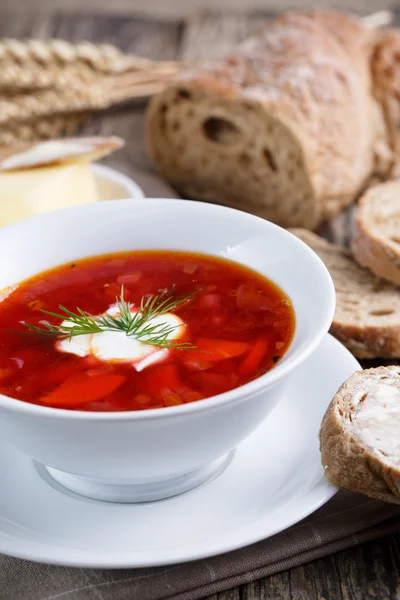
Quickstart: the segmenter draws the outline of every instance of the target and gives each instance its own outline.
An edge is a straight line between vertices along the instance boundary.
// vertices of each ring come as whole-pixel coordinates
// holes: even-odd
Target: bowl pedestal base
[[[125,503],[135,503],[148,502],[165,499],[183,493],[219,476],[229,464],[234,454],[234,449],[227,454],[207,464],[188,473],[162,481],[142,483],[133,483],[129,480],[119,481],[111,481],[98,478],[86,477],[61,471],[47,466],[43,466],[48,474],[59,484],[71,491],[89,498],[108,502]]]

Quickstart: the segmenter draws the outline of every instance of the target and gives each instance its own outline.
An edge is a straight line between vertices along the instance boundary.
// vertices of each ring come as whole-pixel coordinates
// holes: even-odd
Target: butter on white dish
[[[47,141],[0,149],[0,227],[5,225],[41,213],[81,204],[96,202],[99,198],[95,174],[91,166],[91,161],[101,158],[123,146],[123,139],[115,137],[83,137]]]
[[[104,331],[99,333],[78,335],[71,338],[66,338],[56,342],[57,351],[69,353],[82,357],[91,355],[103,362],[121,362],[130,363],[137,371],[141,371],[145,368],[168,358],[169,350],[145,343],[138,340],[133,336],[127,336],[124,331]],[[171,313],[167,313],[152,317],[145,326],[159,326],[164,325],[172,328],[166,338],[169,341],[176,340],[182,336],[185,326],[184,322],[177,316]],[[118,307],[114,303],[105,313],[118,316]],[[74,327],[70,320],[64,320],[61,325],[69,327]],[[130,312],[136,312],[132,307]]]
[[[127,199],[137,199],[144,198],[145,194],[140,186],[128,176],[110,167],[100,164],[92,164],[91,168],[95,177],[98,199],[100,201]]]

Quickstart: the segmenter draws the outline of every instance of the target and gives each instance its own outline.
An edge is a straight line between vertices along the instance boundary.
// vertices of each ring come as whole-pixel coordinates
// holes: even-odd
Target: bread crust
[[[322,221],[332,217],[354,200],[366,184],[374,168],[373,140],[375,133],[374,105],[372,101],[369,62],[373,36],[356,18],[327,11],[315,11],[308,13],[287,13],[265,27],[255,36],[245,41],[236,52],[212,69],[187,73],[151,101],[147,116],[147,140],[150,156],[160,173],[187,197],[225,204],[249,211],[285,226],[302,226],[313,229]],[[217,139],[210,137],[203,126],[214,119],[227,129]]]
[[[400,367],[380,367],[357,372],[344,383],[333,398],[322,420],[319,437],[320,441],[321,459],[327,479],[333,484],[351,491],[396,504],[400,504],[400,470],[395,466],[390,464],[389,458],[380,453],[378,448],[371,447],[364,443],[357,431],[357,427],[354,417],[355,411],[350,400],[362,390],[366,395],[381,378],[388,379],[400,390]]]
[[[359,203],[354,224],[354,233],[352,243],[352,249],[354,257],[360,265],[369,269],[377,276],[400,286],[400,182],[395,181],[385,183],[372,188],[362,197]]]
[[[386,179],[392,177],[399,176],[400,158],[400,65],[398,58],[400,51],[400,30],[391,28],[376,31],[376,37],[371,58],[371,71],[373,82],[373,94],[382,109],[385,122],[386,132],[390,154],[386,163],[386,171],[382,169]]]
[[[400,358],[400,292],[398,288],[389,283],[377,278],[371,273],[357,264],[348,250],[337,245],[330,243],[312,232],[302,229],[291,229],[292,232],[315,251],[326,265],[332,277],[335,287],[337,299],[336,309],[330,331],[340,341],[358,358]]]

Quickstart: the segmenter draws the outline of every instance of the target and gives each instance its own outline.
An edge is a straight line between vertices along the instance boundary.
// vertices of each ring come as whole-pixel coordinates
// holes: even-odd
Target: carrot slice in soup
[[[242,342],[238,342],[218,339],[200,338],[195,341],[196,349],[187,353],[187,357],[190,359],[197,359],[214,362],[235,357],[245,353],[249,348],[249,344]]]
[[[241,376],[248,376],[254,373],[260,366],[262,360],[267,350],[268,346],[268,340],[260,338],[255,342],[250,351],[239,367],[238,374]]]
[[[160,388],[167,388],[173,390],[177,388],[181,384],[177,367],[172,364],[157,367],[154,372],[153,379],[156,378],[158,384]]]
[[[149,394],[154,397],[159,397],[163,390],[177,391],[175,390],[183,385],[179,377],[179,373],[177,367],[171,363],[167,365],[157,366],[152,367],[145,371],[142,380],[142,386],[141,388],[144,394]]]
[[[105,397],[112,393],[125,382],[126,378],[124,376],[108,373],[110,374],[103,374],[91,377],[90,376],[80,377],[73,380],[66,381],[57,388],[39,399],[41,403],[49,406],[71,408],[78,406],[82,404],[95,401]]]

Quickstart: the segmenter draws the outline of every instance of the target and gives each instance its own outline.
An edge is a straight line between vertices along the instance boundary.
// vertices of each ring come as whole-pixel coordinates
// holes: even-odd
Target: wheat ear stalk
[[[61,40],[28,40],[2,39],[0,43],[0,89],[16,92],[49,88],[63,88],[78,87],[83,84],[87,85],[103,76],[115,75],[126,72],[142,74],[149,73],[155,74],[166,72],[177,72],[181,69],[179,63],[172,61],[153,61],[132,55],[126,55],[113,46],[104,44],[96,44],[88,42],[72,43]]]
[[[23,142],[29,142],[40,139],[50,139],[73,135],[86,125],[90,118],[90,113],[70,113],[66,114],[59,114],[44,118],[39,120],[15,122],[9,123],[0,127],[0,146],[9,146]]]

